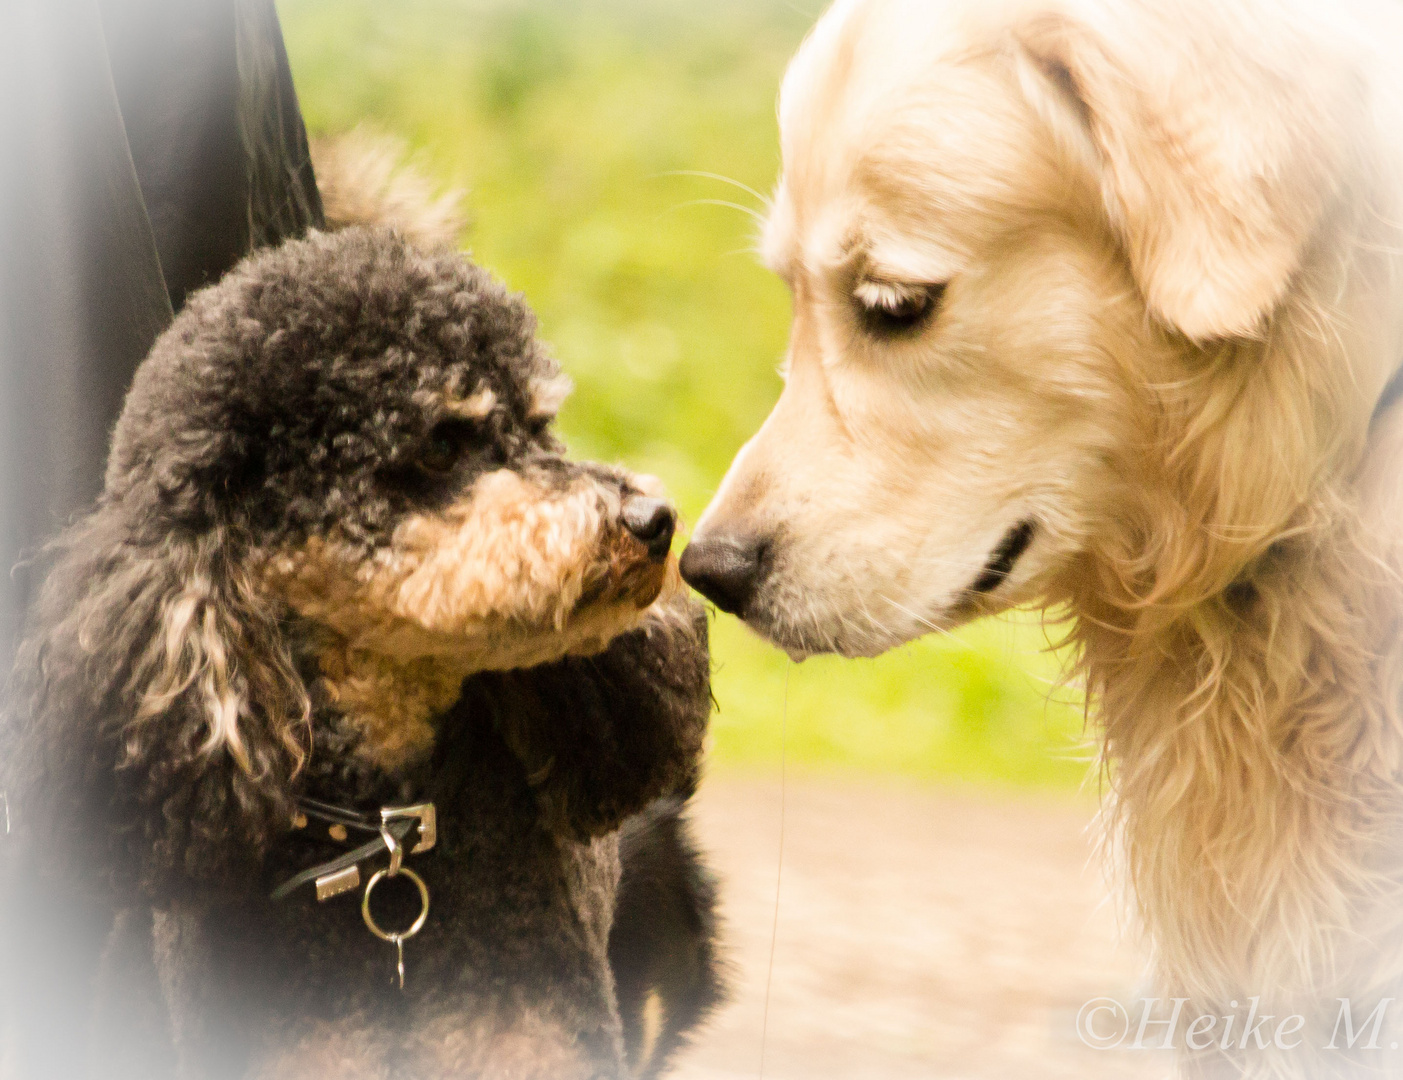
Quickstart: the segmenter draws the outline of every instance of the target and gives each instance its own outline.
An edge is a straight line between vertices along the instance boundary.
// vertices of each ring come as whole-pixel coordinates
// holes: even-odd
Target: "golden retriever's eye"
[[[868,331],[878,336],[894,336],[917,329],[925,323],[938,306],[945,289],[945,284],[914,284],[867,280],[856,286],[854,294],[862,320]]]

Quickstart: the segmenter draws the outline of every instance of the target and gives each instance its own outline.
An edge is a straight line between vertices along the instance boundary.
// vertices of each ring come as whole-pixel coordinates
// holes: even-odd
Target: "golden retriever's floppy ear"
[[[1228,25],[1227,17],[1198,4],[1194,26],[1177,6],[1087,4],[1085,13],[1030,12],[1015,29],[1021,56],[1034,75],[1023,80],[1041,113],[1061,109],[1061,122],[1082,127],[1107,213],[1123,244],[1149,309],[1163,322],[1195,340],[1256,333],[1283,295],[1353,163],[1350,137],[1368,104],[1348,62],[1311,37],[1309,28],[1281,11],[1246,25]]]

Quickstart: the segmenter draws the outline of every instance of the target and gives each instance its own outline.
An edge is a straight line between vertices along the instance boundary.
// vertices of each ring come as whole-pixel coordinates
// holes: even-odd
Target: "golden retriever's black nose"
[[[755,540],[722,536],[700,538],[689,544],[682,554],[679,565],[684,580],[727,613],[743,616],[760,578],[762,545]]]
[[[665,558],[669,552],[676,524],[676,513],[666,501],[640,496],[631,496],[624,502],[622,510],[623,522],[631,534],[645,545],[651,558],[658,560]]]

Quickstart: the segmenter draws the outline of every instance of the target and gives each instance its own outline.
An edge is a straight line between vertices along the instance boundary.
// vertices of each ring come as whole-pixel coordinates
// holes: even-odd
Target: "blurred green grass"
[[[578,385],[560,420],[573,452],[661,475],[687,517],[695,520],[737,448],[760,424],[780,391],[776,367],[785,347],[789,311],[786,290],[753,256],[759,193],[770,190],[778,165],[774,101],[782,70],[819,10],[780,0],[278,0],[303,111],[312,132],[338,132],[362,123],[406,138],[427,172],[468,190],[473,224],[464,241],[476,258],[526,294],[540,316],[543,335]],[[1025,618],[979,624],[954,635],[925,639],[873,661],[810,660],[797,668],[724,615],[714,622],[714,765],[764,766],[778,759],[782,738],[794,764],[1043,787],[1074,787],[1087,773],[1080,700],[1070,690],[1049,696],[1059,666],[1037,625]]]

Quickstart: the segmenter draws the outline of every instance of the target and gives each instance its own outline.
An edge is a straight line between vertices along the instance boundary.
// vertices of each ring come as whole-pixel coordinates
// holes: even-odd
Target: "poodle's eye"
[[[529,436],[535,440],[548,434],[554,417],[547,415],[527,418],[526,427]]]
[[[912,331],[924,325],[939,305],[946,287],[944,283],[928,284],[914,284],[869,280],[865,280],[856,287],[854,294],[862,320],[868,331],[876,336],[895,336]]]
[[[428,472],[441,474],[453,471],[463,456],[465,451],[478,437],[475,427],[468,421],[460,419],[449,419],[438,423],[430,432],[418,456],[418,464]]]

